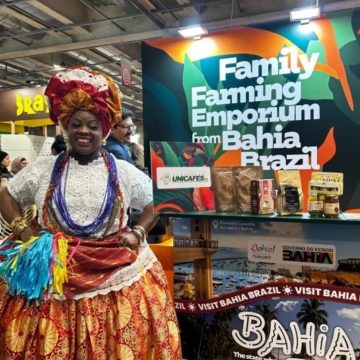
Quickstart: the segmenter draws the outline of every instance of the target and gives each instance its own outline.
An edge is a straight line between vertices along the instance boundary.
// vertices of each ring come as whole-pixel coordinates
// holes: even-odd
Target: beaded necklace
[[[116,163],[113,157],[106,151],[101,148],[101,154],[109,174],[104,198],[98,214],[92,223],[87,225],[76,224],[71,217],[66,202],[66,192],[69,169],[70,152],[61,153],[56,160],[54,166],[50,180],[50,183],[45,198],[43,209],[44,224],[53,232],[57,232],[57,229],[52,226],[52,222],[70,235],[84,238],[91,237],[105,227],[103,235],[107,232],[115,220],[116,214],[120,207],[120,216],[119,223],[121,227],[124,213],[122,198],[118,180]],[[108,223],[104,222],[108,217]]]

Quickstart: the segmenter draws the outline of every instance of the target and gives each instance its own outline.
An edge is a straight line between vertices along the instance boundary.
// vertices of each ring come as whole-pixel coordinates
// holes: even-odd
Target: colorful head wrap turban
[[[78,110],[90,111],[96,114],[102,125],[102,132],[105,137],[108,133],[112,126],[121,121],[121,107],[120,96],[118,88],[112,80],[106,75],[92,70],[86,67],[77,67],[62,71],[51,77],[45,90],[45,94],[48,97],[50,105],[50,118],[56,124],[60,123],[65,130],[67,130],[69,121],[74,112]]]

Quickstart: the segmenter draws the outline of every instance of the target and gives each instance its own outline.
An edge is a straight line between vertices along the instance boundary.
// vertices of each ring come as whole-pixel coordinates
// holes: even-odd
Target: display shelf
[[[307,213],[297,216],[298,215],[290,216],[280,216],[276,214],[270,215],[254,215],[250,214],[228,213],[224,213],[208,211],[197,211],[195,212],[185,212],[161,213],[158,215],[169,217],[187,218],[210,219],[234,220],[245,221],[257,221],[280,222],[310,223],[335,224],[355,224],[360,225],[360,219],[351,219],[347,218],[345,214],[340,214],[339,218],[330,219],[323,217],[320,218],[312,217]]]

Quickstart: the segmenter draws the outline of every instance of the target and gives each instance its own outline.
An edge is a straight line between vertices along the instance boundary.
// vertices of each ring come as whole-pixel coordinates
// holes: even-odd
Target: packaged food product
[[[279,184],[279,190],[277,200],[277,211],[279,215],[302,215],[303,203],[303,194],[302,190],[300,174],[298,170],[278,170]]]
[[[235,208],[236,212],[247,213],[252,213],[251,198],[251,181],[261,179],[263,172],[261,166],[240,166],[233,168],[234,182],[234,190]]]
[[[234,192],[233,169],[230,167],[221,167],[217,168],[213,167],[211,169],[212,185],[212,189],[214,193],[215,201],[215,207],[217,212],[235,212],[234,197]]]
[[[339,201],[339,197],[337,196],[327,195],[324,201],[324,216],[327,218],[337,218],[339,215],[340,210]]]
[[[324,199],[325,195],[319,194],[316,192],[311,192],[309,193],[308,204],[308,211],[311,217],[321,217],[323,216],[324,208],[323,210],[324,204]]]
[[[259,214],[272,214],[274,211],[274,201],[272,197],[272,179],[261,179],[263,180],[259,180],[259,188],[260,192],[259,201]]]

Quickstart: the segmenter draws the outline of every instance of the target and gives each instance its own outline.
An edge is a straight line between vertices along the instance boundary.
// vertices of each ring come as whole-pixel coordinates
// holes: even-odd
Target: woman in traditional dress
[[[19,239],[24,243],[15,242],[26,253],[31,246],[48,236],[51,241],[50,248],[58,254],[50,266],[55,268],[64,256],[63,249],[67,249],[65,261],[67,273],[63,287],[57,285],[59,275],[55,275],[48,289],[40,291],[42,299],[28,283],[49,272],[45,265],[48,257],[39,252],[28,259],[29,268],[15,281],[14,269],[3,269],[7,282],[0,282],[0,360],[19,359],[62,359],[181,360],[181,353],[177,321],[163,269],[146,243],[146,234],[154,224],[151,181],[146,175],[127,162],[116,159],[101,148],[102,142],[114,124],[120,120],[121,108],[118,91],[111,79],[104,75],[86,68],[73,68],[59,73],[51,78],[45,92],[49,99],[52,119],[64,128],[71,150],[54,157],[47,157],[31,164],[14,177],[6,190],[0,193],[0,212],[11,225],[14,240]],[[20,208],[34,203],[39,210],[38,225],[26,223],[21,217]],[[133,229],[126,228],[128,206],[143,210],[138,223]],[[15,269],[21,262],[19,256],[18,263],[12,265]],[[60,267],[59,274],[65,270]]]

